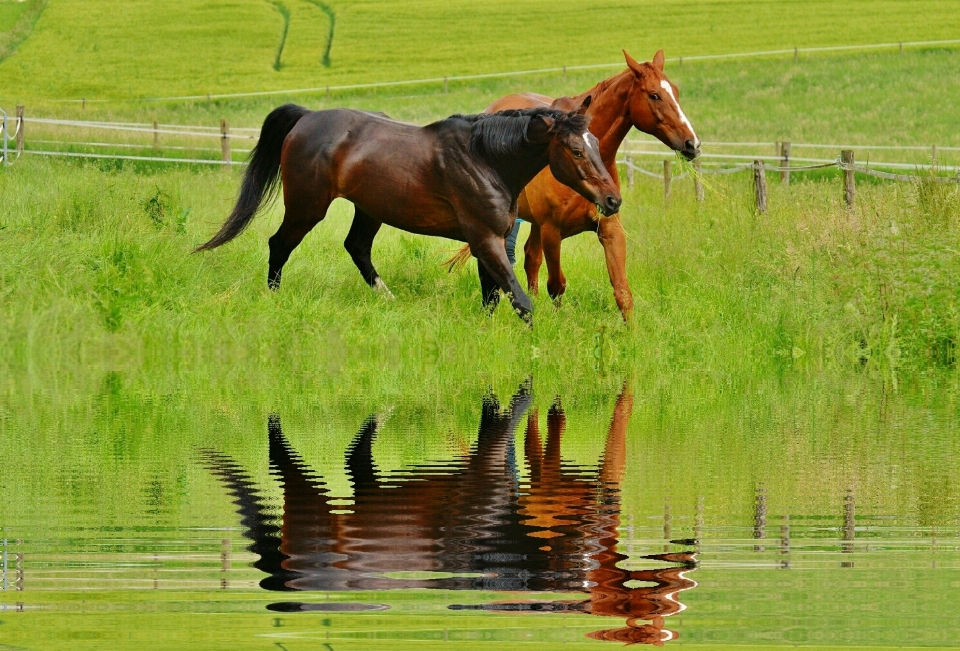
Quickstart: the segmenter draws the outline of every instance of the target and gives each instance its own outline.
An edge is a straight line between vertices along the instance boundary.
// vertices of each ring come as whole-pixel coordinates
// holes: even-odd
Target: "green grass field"
[[[228,213],[239,179],[236,173],[107,161],[88,164],[27,158],[0,174],[4,344],[10,364],[70,359],[99,367],[123,350],[126,364],[164,364],[170,349],[203,365],[227,360],[328,359],[337,368],[369,355],[382,355],[393,368],[433,368],[451,363],[494,375],[532,365],[575,374],[626,367],[707,369],[722,374],[795,365],[886,368],[954,367],[958,331],[958,195],[954,185],[862,183],[858,208],[852,215],[841,204],[836,172],[795,177],[791,188],[772,187],[770,216],[754,216],[746,176],[717,179],[703,207],[693,203],[690,188],[680,182],[669,208],[652,180],[627,193],[623,217],[630,239],[628,272],[638,300],[636,324],[626,329],[616,315],[598,245],[588,234],[567,242],[563,251],[570,289],[560,310],[540,296],[534,332],[527,332],[505,308],[491,319],[479,313],[474,272],[447,274],[438,266],[455,244],[386,231],[378,240],[374,258],[400,299],[390,304],[366,291],[341,246],[351,209],[342,203],[293,256],[283,291],[274,296],[264,289],[265,239],[277,226],[276,208],[240,240],[210,255],[188,255]],[[27,114],[210,125],[227,116],[234,126],[257,126],[271,106],[292,98],[317,107],[349,104],[421,123],[460,111],[477,111],[497,97],[524,89],[564,95],[589,87],[613,69],[456,83],[412,88],[362,90],[332,95],[157,103],[58,104],[43,100],[68,97],[115,97],[254,90],[614,61],[624,45],[643,58],[659,46],[678,54],[941,38],[956,33],[951,3],[771,3],[759,2],[675,3],[654,20],[655,5],[584,7],[575,4],[503,3],[472,5],[381,3],[330,6],[336,18],[330,68],[320,61],[330,17],[318,4],[287,2],[290,24],[278,70],[274,71],[283,13],[270,2],[129,4],[52,1],[16,53],[0,64],[4,99],[33,100]],[[957,99],[955,86],[941,82],[956,73],[958,51],[947,47],[885,51],[668,64],[668,72],[682,87],[684,106],[706,141],[775,141],[960,146],[960,117],[948,109]],[[65,137],[62,130],[27,123],[27,148],[45,148],[41,140]],[[900,152],[870,156],[928,163],[929,154]],[[110,133],[72,129],[67,138],[110,140]],[[152,155],[152,137],[144,133],[144,149],[123,152]],[[960,163],[957,152],[943,152],[941,163]],[[481,354],[490,349],[511,351],[502,357]],[[165,136],[163,145],[191,143]]]
[[[3,100],[33,102],[42,99],[116,98],[253,91],[396,80],[619,61],[621,47],[647,58],[659,47],[676,56],[817,46],[957,38],[960,22],[952,2],[940,0],[913,2],[859,0],[842,4],[821,0],[812,2],[722,1],[704,3],[687,0],[663,4],[645,1],[590,4],[567,1],[545,3],[528,0],[517,2],[452,3],[436,0],[328,3],[336,18],[330,68],[321,62],[329,30],[329,16],[314,2],[290,0],[281,3],[291,16],[279,71],[273,69],[285,22],[276,4],[260,0],[146,3],[114,3],[101,0],[52,0],[37,22],[33,34],[0,67]]]

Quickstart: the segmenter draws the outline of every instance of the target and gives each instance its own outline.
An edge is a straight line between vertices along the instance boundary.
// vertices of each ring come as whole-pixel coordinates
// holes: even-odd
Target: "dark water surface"
[[[9,405],[2,413],[2,593],[0,597],[0,649],[168,649],[551,648],[617,648],[621,645],[947,647],[960,645],[960,454],[951,395],[846,386],[755,393],[739,397],[671,396],[624,386],[608,395],[540,396],[528,380],[509,394],[448,402],[412,397],[332,399],[275,411],[127,392],[112,379],[100,395],[64,406],[40,399]]]

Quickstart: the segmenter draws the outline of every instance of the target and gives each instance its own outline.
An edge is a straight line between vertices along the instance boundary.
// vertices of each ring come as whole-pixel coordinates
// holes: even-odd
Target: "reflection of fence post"
[[[841,153],[841,160],[844,171],[844,196],[846,204],[852,209],[855,204],[855,181],[854,164],[855,162],[853,150],[843,150]]]
[[[220,124],[222,159],[225,166],[230,167],[232,163],[231,146],[229,132],[229,125],[227,119],[221,119]]]
[[[701,170],[702,166],[699,157],[693,161],[694,173],[694,184],[696,199],[699,203],[704,201],[704,190],[701,176],[702,172]]]
[[[634,168],[633,157],[626,157],[626,170],[628,183],[628,187],[632,188],[634,184]]]
[[[221,553],[220,557],[221,561],[221,573],[225,574],[221,578],[220,585],[221,589],[227,589],[229,584],[226,574],[231,569],[231,540],[227,538],[221,539]]]
[[[671,180],[672,170],[670,160],[664,160],[663,165],[664,191],[665,202],[669,202],[671,191]]]
[[[767,213],[767,193],[766,180],[763,161],[758,159],[754,161],[753,171],[754,173],[755,199],[756,211],[760,213]]]
[[[786,141],[781,143],[780,151],[781,161],[781,167],[785,168],[789,168],[790,164],[790,160],[791,146],[790,142]],[[781,183],[785,185],[789,185],[790,179],[790,173],[788,169],[785,169],[780,172]]]
[[[702,538],[702,532],[704,524],[704,497],[697,497],[695,521],[694,537],[699,545]]]
[[[671,537],[671,523],[672,517],[669,503],[665,503],[664,508],[664,518],[663,533],[665,541],[669,541]],[[665,544],[664,549],[665,553],[669,551],[669,545]]]
[[[855,527],[855,498],[853,489],[848,489],[844,501],[844,511],[843,540],[845,541],[841,547],[842,553],[854,553]],[[853,562],[842,562],[841,567],[853,567]]]
[[[765,488],[759,486],[756,490],[755,501],[753,539],[760,540],[765,538],[765,530],[767,515],[767,504]],[[760,552],[764,551],[764,545],[755,545],[754,550]]]
[[[790,515],[784,515],[780,530],[780,553],[787,556],[790,552]],[[789,559],[785,558],[781,563],[781,567],[784,569],[789,569]]]
[[[15,555],[15,562],[16,578],[15,583],[17,591],[24,591],[24,552],[17,552]]]
[[[16,105],[16,113],[18,120],[18,128],[16,138],[16,146],[17,156],[21,155],[24,149],[24,105]]]

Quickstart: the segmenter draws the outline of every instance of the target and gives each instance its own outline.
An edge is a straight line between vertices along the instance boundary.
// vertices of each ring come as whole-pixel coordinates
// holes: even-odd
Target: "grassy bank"
[[[623,217],[629,236],[628,271],[638,305],[632,327],[623,326],[612,299],[599,246],[593,236],[583,235],[564,244],[564,264],[570,287],[559,310],[544,295],[536,298],[536,327],[526,330],[507,308],[490,318],[480,311],[474,266],[450,275],[439,266],[457,244],[385,230],[377,240],[373,259],[398,299],[390,302],[368,290],[341,246],[353,214],[349,204],[339,202],[291,258],[280,293],[265,289],[266,239],[278,225],[278,209],[257,220],[249,233],[215,253],[190,256],[191,248],[211,234],[230,208],[239,178],[220,171],[126,169],[104,172],[98,165],[24,159],[0,176],[0,192],[5,198],[0,219],[3,363],[26,368],[39,364],[68,367],[270,364],[293,370],[324,367],[365,374],[352,360],[375,359],[381,368],[409,374],[423,368],[450,367],[461,373],[517,373],[531,367],[560,372],[689,369],[722,375],[788,366],[893,369],[954,368],[960,319],[956,278],[960,273],[956,186],[861,183],[856,212],[845,209],[835,175],[782,187],[772,182],[769,215],[754,215],[749,181],[744,174],[715,181],[704,205],[697,206],[688,179],[675,185],[673,201],[665,207],[657,182],[642,182],[627,192]]]

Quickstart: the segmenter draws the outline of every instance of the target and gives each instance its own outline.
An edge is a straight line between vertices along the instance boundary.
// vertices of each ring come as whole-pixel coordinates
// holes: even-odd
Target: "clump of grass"
[[[918,216],[925,227],[939,229],[955,227],[960,216],[960,182],[954,183],[946,183],[936,167],[932,167],[923,172],[919,173],[912,185],[913,195]]]

